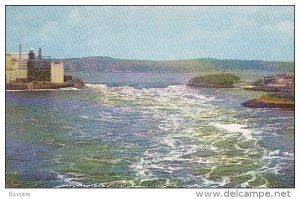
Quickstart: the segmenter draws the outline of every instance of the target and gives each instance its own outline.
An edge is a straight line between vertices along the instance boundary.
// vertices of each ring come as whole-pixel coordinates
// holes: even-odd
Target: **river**
[[[294,151],[295,112],[275,109],[252,109],[243,107],[241,103],[258,96],[260,93],[245,91],[239,88],[223,89],[192,88],[184,85],[192,74],[126,73],[109,73],[100,75],[92,74],[79,74],[87,84],[80,90],[72,89],[35,92],[22,91],[16,92],[6,92],[6,177],[16,182],[21,187],[164,187],[202,188],[241,187],[295,187]]]

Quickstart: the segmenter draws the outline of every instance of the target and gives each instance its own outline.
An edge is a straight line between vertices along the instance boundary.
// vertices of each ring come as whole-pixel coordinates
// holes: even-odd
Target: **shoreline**
[[[63,87],[65,88],[49,89],[28,89],[12,90],[5,90],[5,92],[25,92],[23,91],[28,92],[35,92],[50,91],[60,91],[75,90],[81,90],[81,89],[74,87]]]
[[[242,105],[248,108],[257,108],[262,109],[260,108],[272,109],[289,110],[295,110],[295,104],[276,103],[273,102],[263,101],[259,98],[257,99],[249,100],[249,101],[242,103]]]
[[[7,83],[5,86],[5,91],[48,91],[64,89],[67,90],[71,90],[75,89],[75,88],[79,89],[86,85],[85,84],[82,80],[78,79],[80,78],[75,78],[72,76],[68,76],[69,80],[65,80],[63,83],[55,83],[44,81],[23,82],[21,83],[15,82],[11,83]],[[73,89],[69,89],[72,88],[74,88]],[[65,78],[66,79],[66,75]]]

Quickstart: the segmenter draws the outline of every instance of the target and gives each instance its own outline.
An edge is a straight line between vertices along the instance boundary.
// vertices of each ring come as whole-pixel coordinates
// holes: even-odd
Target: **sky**
[[[42,48],[43,54],[55,58],[69,58],[95,56],[107,56],[121,59],[168,60],[209,58],[224,59],[239,59],[273,61],[294,61],[294,6],[288,6],[6,6],[6,52],[18,52],[18,45],[22,44],[23,52],[27,52],[31,49],[37,53],[40,46]]]

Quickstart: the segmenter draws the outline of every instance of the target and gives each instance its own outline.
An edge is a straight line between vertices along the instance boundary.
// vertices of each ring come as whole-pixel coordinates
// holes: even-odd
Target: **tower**
[[[28,81],[30,82],[34,79],[33,74],[34,63],[35,59],[34,61],[35,57],[35,53],[33,53],[33,49],[32,51],[31,49],[28,55],[27,66],[28,71],[27,76]]]

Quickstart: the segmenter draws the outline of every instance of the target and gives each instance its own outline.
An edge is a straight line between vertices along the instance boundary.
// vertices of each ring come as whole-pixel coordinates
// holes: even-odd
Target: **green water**
[[[241,103],[252,97],[248,92],[237,89],[222,90],[206,89],[195,89],[180,85],[157,87],[136,88],[131,86],[108,86],[101,84],[88,84],[84,89],[76,91],[28,92],[8,92],[6,100],[6,186],[11,187],[201,187],[294,187],[294,112],[278,110],[256,110],[243,107]]]

